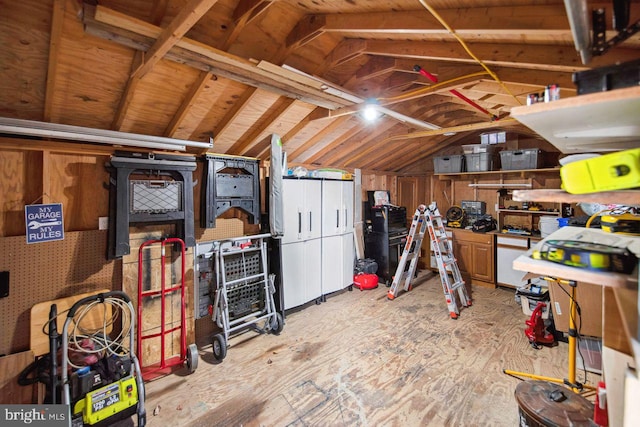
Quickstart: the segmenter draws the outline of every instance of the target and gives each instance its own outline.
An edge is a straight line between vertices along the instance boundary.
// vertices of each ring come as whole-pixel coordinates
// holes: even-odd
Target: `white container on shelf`
[[[544,238],[551,234],[559,228],[559,225],[557,219],[559,218],[556,216],[552,216],[544,215],[539,217],[539,222],[538,227],[541,233],[541,237]]]

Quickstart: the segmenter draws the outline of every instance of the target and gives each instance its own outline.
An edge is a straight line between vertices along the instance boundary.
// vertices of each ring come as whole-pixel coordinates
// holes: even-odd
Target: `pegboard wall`
[[[0,271],[9,271],[9,296],[0,300],[0,354],[9,354],[29,349],[30,325],[30,308],[37,303],[56,299],[100,289],[121,289],[122,275],[122,264],[120,260],[107,261],[105,256],[107,241],[107,231],[92,231],[65,232],[64,240],[26,245],[25,236],[8,237],[0,238]]]

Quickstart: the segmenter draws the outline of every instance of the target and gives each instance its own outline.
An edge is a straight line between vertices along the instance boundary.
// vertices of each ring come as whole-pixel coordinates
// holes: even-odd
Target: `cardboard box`
[[[576,300],[580,308],[580,314],[576,318],[576,328],[582,335],[594,337],[602,337],[602,286],[583,282],[578,282],[576,290]],[[570,311],[569,296],[571,293],[571,286],[564,284],[559,284],[556,282],[549,282],[549,288],[555,326],[558,331],[564,332],[568,332]],[[565,293],[562,289],[566,290],[569,294]]]

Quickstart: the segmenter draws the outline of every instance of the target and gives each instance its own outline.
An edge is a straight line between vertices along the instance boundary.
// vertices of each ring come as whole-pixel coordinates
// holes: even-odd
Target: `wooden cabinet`
[[[485,233],[475,233],[469,230],[455,229],[453,232],[453,240],[454,254],[457,260],[459,268],[469,283],[481,286],[490,287],[495,287],[494,272],[494,253],[493,234]]]

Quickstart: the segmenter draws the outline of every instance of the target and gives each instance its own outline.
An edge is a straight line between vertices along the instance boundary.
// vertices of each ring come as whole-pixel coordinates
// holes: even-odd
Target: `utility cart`
[[[275,289],[274,276],[268,272],[266,240],[271,234],[261,234],[217,241],[214,247],[215,255],[215,298],[213,306],[213,319],[223,332],[214,335],[212,339],[214,359],[221,362],[226,356],[229,339],[232,334],[252,328],[261,333],[268,332],[278,335],[284,327],[284,320],[281,314],[276,312],[274,298]]]

